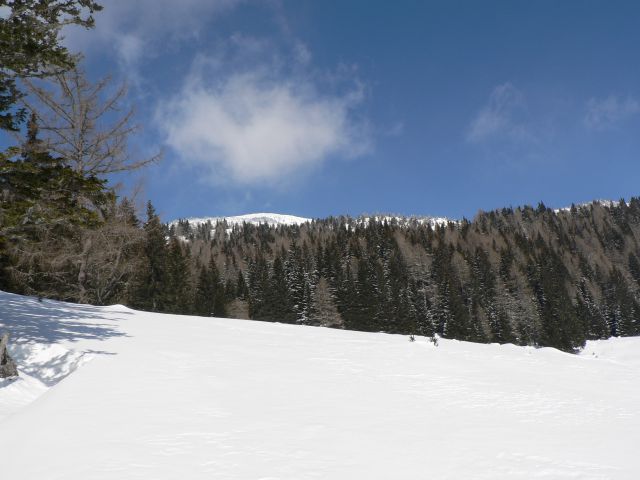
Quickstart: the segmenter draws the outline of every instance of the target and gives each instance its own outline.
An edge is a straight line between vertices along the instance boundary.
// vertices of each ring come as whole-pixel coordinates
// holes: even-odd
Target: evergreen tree
[[[337,327],[342,326],[343,322],[340,314],[338,311],[335,300],[330,288],[329,283],[326,278],[320,277],[311,295],[310,323],[314,325],[333,327]]]
[[[166,275],[164,300],[165,312],[174,313],[184,314],[191,313],[191,282],[190,261],[188,251],[184,252],[179,240],[173,237],[170,241],[166,258]]]
[[[26,117],[25,109],[15,107],[23,94],[17,86],[17,80],[21,78],[37,77],[41,78],[49,76],[54,72],[67,70],[75,64],[76,59],[61,43],[60,31],[63,25],[72,23],[89,28],[94,24],[92,14],[103,8],[91,0],[22,0],[2,3],[8,10],[0,20],[0,106],[0,130],[17,130],[19,125]]]
[[[245,300],[249,293],[244,276],[241,271],[239,271],[235,289],[236,295],[238,299]]]
[[[610,328],[610,332],[612,336],[627,336],[638,335],[640,332],[638,316],[640,313],[640,307],[629,289],[628,285],[620,271],[614,268],[610,275],[605,292],[608,314],[608,321]]]
[[[559,257],[545,245],[541,245],[542,251],[537,259],[532,278],[533,287],[537,297],[542,325],[541,336],[538,340],[541,345],[554,347],[567,351],[575,351],[583,346],[586,338],[583,326],[577,317],[576,312],[566,289],[567,272]]]
[[[582,281],[578,289],[576,296],[576,315],[578,319],[582,324],[587,338],[592,340],[608,338],[609,334],[609,328],[605,318],[600,311],[587,287],[586,282]]]
[[[290,299],[283,261],[280,256],[276,256],[271,269],[271,274],[269,278],[262,315],[262,320],[279,321],[285,323],[294,323],[296,320],[296,313],[293,309],[293,305]]]
[[[141,270],[136,277],[130,295],[130,301],[133,307],[149,311],[166,311],[168,300],[166,296],[168,275],[167,274],[167,252],[166,232],[150,200],[147,204],[147,219],[143,226],[144,235],[142,264]]]
[[[5,265],[4,279],[6,283],[9,275],[17,290],[65,299],[74,299],[69,293],[77,267],[64,260],[71,257],[70,252],[77,247],[77,240],[82,229],[95,229],[103,223],[108,211],[115,205],[115,195],[106,186],[105,182],[92,176],[84,176],[65,165],[64,159],[51,156],[39,140],[37,118],[32,114],[28,125],[27,140],[21,148],[19,158],[10,158],[0,155],[0,245],[4,246],[0,254],[0,263]]]
[[[637,256],[630,252],[628,258],[628,265],[629,271],[633,279],[640,285],[640,262]]]
[[[193,310],[198,314],[204,316],[226,317],[227,311],[226,305],[227,299],[225,292],[225,288],[218,270],[215,260],[212,256],[207,267],[201,266],[196,285],[193,306]]]

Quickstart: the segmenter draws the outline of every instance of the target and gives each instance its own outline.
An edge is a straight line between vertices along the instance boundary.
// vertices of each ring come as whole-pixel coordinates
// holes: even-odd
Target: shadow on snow
[[[111,312],[109,316],[103,311],[104,307],[85,305],[74,305],[71,309],[62,303],[46,300],[39,301],[32,297],[26,297],[0,292],[0,332],[8,331],[11,337],[11,342],[17,344],[34,342],[41,343],[57,343],[61,341],[98,340],[104,340],[115,337],[128,336],[118,328],[118,322],[124,318],[114,318]],[[131,315],[131,312],[119,311],[117,315]]]

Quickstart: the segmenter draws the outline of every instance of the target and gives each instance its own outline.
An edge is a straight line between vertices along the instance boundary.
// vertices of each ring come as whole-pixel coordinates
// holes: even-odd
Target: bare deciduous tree
[[[134,108],[124,106],[127,93],[126,85],[122,84],[113,89],[112,77],[107,76],[94,84],[89,81],[81,67],[76,67],[69,71],[53,75],[53,81],[43,84],[27,79],[23,80],[29,95],[23,101],[26,107],[38,115],[41,133],[49,151],[60,156],[75,170],[84,174],[102,177],[114,173],[135,170],[159,160],[161,153],[148,158],[138,159],[132,158],[127,145],[130,136],[139,131],[140,127],[134,123]]]
[[[77,294],[80,301],[100,304],[104,304],[119,298],[127,282],[140,266],[139,261],[141,244],[144,234],[137,224],[131,203],[126,199],[118,205],[114,206],[114,210],[108,217],[104,225],[94,230],[83,230],[81,242],[83,249],[75,261],[78,270],[77,281]]]
[[[139,266],[141,243],[144,235],[138,224],[130,201],[125,199],[118,204],[114,204],[99,227],[91,228],[77,227],[72,236],[56,236],[51,228],[41,229],[38,241],[16,244],[12,250],[14,265],[7,269],[24,293],[83,303],[101,304],[121,300],[127,282]]]

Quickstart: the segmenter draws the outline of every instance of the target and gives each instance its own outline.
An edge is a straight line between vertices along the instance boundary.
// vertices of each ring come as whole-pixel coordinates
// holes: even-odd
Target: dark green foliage
[[[628,264],[629,272],[634,280],[640,285],[640,263],[637,256],[630,252],[628,258]]]
[[[41,293],[67,299],[72,297],[63,292],[69,285],[75,268],[72,263],[61,260],[65,254],[70,260],[72,253],[68,251],[78,240],[83,230],[99,228],[115,204],[115,196],[103,180],[77,172],[65,164],[65,159],[51,156],[44,148],[38,138],[37,119],[32,114],[28,127],[27,141],[18,149],[14,149],[13,159],[0,153],[0,263],[4,268],[0,278],[3,287],[26,293]]]
[[[191,313],[192,299],[192,294],[190,260],[189,250],[185,250],[178,239],[174,237],[170,239],[166,260],[166,279],[164,287],[166,292],[164,300],[165,311],[171,313]]]
[[[29,125],[27,141],[21,149],[21,156],[15,160],[0,156],[0,187],[2,191],[2,218],[3,234],[12,239],[19,237],[35,238],[41,235],[43,226],[56,230],[60,234],[77,225],[95,226],[102,220],[106,208],[115,197],[105,188],[105,181],[92,176],[84,176],[65,165],[64,158],[54,158],[44,150],[38,139],[37,119],[32,115]]]
[[[9,130],[17,130],[19,125],[25,118],[26,114],[25,110],[15,106],[23,95],[18,88],[16,80],[20,78],[37,77],[45,77],[72,67],[76,60],[61,43],[60,32],[63,25],[72,23],[88,27],[93,27],[92,14],[103,8],[91,0],[1,0],[0,5],[10,9],[6,18],[0,18],[0,104],[0,129]]]
[[[266,320],[339,326],[350,329],[447,337],[472,341],[550,346],[574,353],[589,339],[639,334],[640,263],[636,247],[640,241],[640,201],[633,199],[611,207],[596,203],[557,212],[543,205],[481,213],[472,221],[433,225],[409,220],[391,220],[332,218],[301,226],[272,228],[247,224],[231,229],[231,234],[214,247],[214,252],[230,268],[223,274],[227,292],[235,291],[235,300],[247,303],[249,318]],[[207,240],[197,229],[187,228],[178,233],[197,242]]]
[[[132,285],[129,303],[136,308],[149,311],[166,311],[169,303],[167,296],[167,288],[169,284],[168,267],[168,251],[166,239],[167,233],[166,228],[161,222],[152,204],[148,201],[147,208],[147,219],[143,226],[144,236],[142,261],[140,269]]]
[[[193,302],[193,312],[199,315],[205,316],[226,317],[226,295],[225,288],[214,260],[212,258],[207,267],[201,266],[196,284],[195,294]]]
[[[537,300],[542,327],[539,338],[533,340],[540,345],[553,347],[567,351],[574,351],[584,346],[586,334],[583,326],[579,320],[566,287],[569,280],[568,272],[558,256],[542,242],[537,242],[540,253],[528,267],[528,277]]]
[[[580,284],[576,298],[576,316],[581,323],[583,329],[586,333],[586,338],[592,340],[608,338],[610,334],[610,329],[605,318],[590,292],[584,279]]]
[[[274,261],[271,267],[271,271],[264,296],[264,300],[259,318],[264,320],[279,321],[287,323],[293,323],[295,319],[291,297],[287,284],[283,262],[280,256],[277,256]]]
[[[191,286],[192,268],[189,249],[185,249],[176,240],[167,245],[165,228],[149,204],[148,219],[141,231],[131,205],[124,201],[118,204],[116,196],[103,179],[71,166],[76,159],[53,156],[38,138],[37,119],[32,115],[27,127],[27,138],[23,145],[0,152],[0,288],[43,296],[85,302],[102,303],[111,300],[129,300],[132,305],[158,311],[185,312],[191,307]],[[78,58],[61,45],[60,31],[65,25],[74,24],[89,28],[93,26],[93,13],[102,9],[94,0],[0,0],[4,15],[0,19],[0,130],[19,131],[28,114],[21,104],[20,80],[58,76],[75,67]],[[105,133],[112,136],[99,140],[110,144],[104,154],[117,161],[118,150],[109,141],[115,134],[122,141],[126,135],[116,128]]]
[[[241,300],[245,300],[249,294],[249,293],[243,273],[239,271],[235,289],[235,296]]]
[[[69,290],[73,261],[60,262],[61,255],[53,255],[51,243],[67,249],[65,253],[69,257],[69,246],[77,242],[81,228],[95,228],[102,220],[108,203],[113,205],[115,198],[100,179],[80,175],[68,168],[65,159],[51,157],[38,142],[35,116],[29,126],[27,143],[21,148],[12,147],[0,154],[0,288],[33,293],[46,287],[46,295],[68,298],[62,291]],[[0,6],[4,9],[0,24],[0,130],[18,131],[28,112],[18,103],[24,95],[18,87],[18,80],[28,78],[44,78],[71,68],[77,59],[61,45],[60,31],[64,25],[75,24],[87,27],[93,27],[92,14],[102,8],[92,0],[0,0]],[[52,259],[58,260],[54,266]]]
[[[432,269],[433,280],[437,287],[437,294],[435,298],[436,324],[436,332],[444,337],[465,340],[475,340],[479,333],[477,329],[472,329],[470,323],[469,310],[465,304],[465,295],[457,273],[453,267],[453,261],[454,251],[451,245],[440,242],[434,250],[434,259]]]
[[[613,269],[604,288],[605,294],[605,305],[606,317],[610,330],[610,334],[614,336],[631,336],[640,334],[640,307],[621,271],[617,269]]]

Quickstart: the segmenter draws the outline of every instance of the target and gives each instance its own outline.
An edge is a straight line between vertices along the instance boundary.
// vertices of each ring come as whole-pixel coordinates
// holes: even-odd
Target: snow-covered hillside
[[[390,223],[395,222],[400,226],[404,226],[416,224],[417,225],[425,225],[429,224],[433,227],[437,226],[446,225],[449,223],[458,223],[458,221],[444,217],[422,216],[410,216],[388,215],[373,215],[371,216],[366,215],[355,218],[356,223],[368,225],[372,219],[376,222],[386,222]]]
[[[13,333],[12,351],[23,374],[18,380],[0,380],[0,473],[5,479],[186,479],[514,479],[523,478],[636,479],[640,470],[640,338],[628,338],[589,343],[582,355],[574,356],[554,350],[478,344],[441,340],[437,348],[424,337],[410,343],[406,337],[247,321],[139,313],[121,306],[99,307],[73,305],[0,293],[0,329]]]
[[[608,208],[617,207],[620,203],[620,201],[617,201],[605,199],[598,199],[588,202],[583,202],[575,205],[575,207],[579,209],[583,208],[587,208],[592,205],[600,205]],[[560,208],[554,209],[554,213],[566,212],[571,211],[571,206],[568,206]]]
[[[311,221],[311,219],[289,215],[273,213],[253,213],[238,216],[218,217],[189,218],[185,219],[192,225],[204,224],[209,222],[214,226],[219,222],[226,221],[229,226],[236,225],[241,225],[245,223],[256,225],[265,224],[272,226],[285,225],[300,225]],[[170,223],[173,224],[178,223],[175,221]]]
[[[190,218],[185,219],[192,225],[199,225],[209,222],[214,226],[219,222],[226,221],[229,226],[240,225],[247,223],[255,225],[266,224],[271,226],[286,225],[300,225],[312,221],[312,219],[290,215],[274,213],[251,213],[237,216]],[[429,224],[433,226],[446,225],[451,222],[456,223],[460,221],[446,217],[428,216],[424,215],[420,216],[412,215],[408,216],[396,215],[380,214],[378,215],[362,215],[353,219],[355,223],[366,224],[372,219],[379,221],[396,222],[400,225],[419,224]],[[593,200],[595,201],[583,203],[576,206],[581,207],[585,207],[594,204],[599,204],[608,207],[616,206],[620,202],[609,200]],[[554,210],[557,213],[564,211],[569,211],[570,207],[559,208]],[[173,220],[170,224],[177,224],[179,220]]]
[[[220,222],[226,221],[229,226],[238,225],[245,223],[256,225],[265,224],[270,226],[289,225],[301,225],[312,221],[313,219],[283,214],[271,213],[253,213],[237,216],[219,217],[186,218],[190,225],[195,226],[210,222],[213,227]],[[395,222],[402,226],[403,225],[418,224],[445,225],[451,222],[455,223],[458,221],[443,217],[420,216],[379,215],[364,215],[351,219],[356,224],[366,225],[373,219],[379,222],[385,221],[390,222]],[[177,219],[169,223],[169,225],[174,225],[178,223]]]

